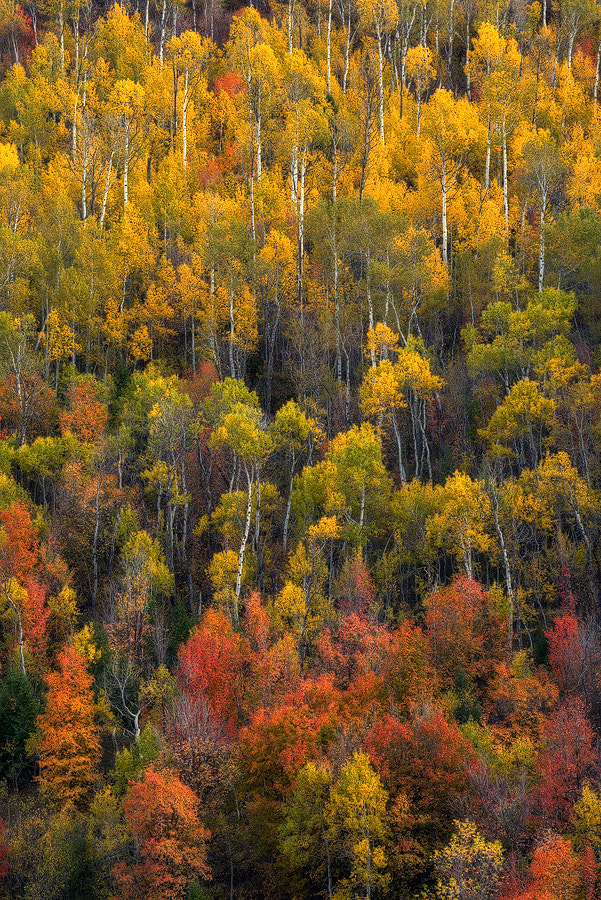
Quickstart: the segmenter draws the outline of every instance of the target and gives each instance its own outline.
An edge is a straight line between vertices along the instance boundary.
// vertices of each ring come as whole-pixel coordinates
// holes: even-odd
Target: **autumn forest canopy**
[[[120,5],[80,0],[0,0],[0,899],[29,900],[593,900],[601,895],[601,4],[594,0],[275,0],[247,8],[232,0],[138,0]]]

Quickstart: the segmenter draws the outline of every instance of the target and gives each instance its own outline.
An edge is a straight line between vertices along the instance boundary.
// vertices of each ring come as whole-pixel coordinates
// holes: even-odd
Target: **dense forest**
[[[141,0],[120,5],[79,0],[0,1],[0,897],[12,900],[419,900],[594,900],[601,895],[601,33],[598,0],[289,0],[248,7],[222,0]]]

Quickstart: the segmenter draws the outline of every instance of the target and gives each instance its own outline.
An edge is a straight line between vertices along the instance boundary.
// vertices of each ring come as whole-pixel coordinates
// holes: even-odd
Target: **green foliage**
[[[0,687],[0,778],[6,778],[16,783],[30,776],[33,759],[28,747],[28,740],[35,730],[37,717],[40,710],[40,703],[35,697],[33,687],[29,678],[15,665],[10,665]]]
[[[113,776],[114,789],[118,797],[125,795],[128,791],[130,784],[141,780],[144,772],[158,757],[162,747],[162,743],[154,727],[150,723],[143,728],[137,741],[117,753],[115,760]]]

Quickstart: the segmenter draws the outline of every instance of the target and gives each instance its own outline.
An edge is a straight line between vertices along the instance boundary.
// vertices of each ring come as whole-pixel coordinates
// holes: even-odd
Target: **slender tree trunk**
[[[236,377],[233,352],[235,335],[234,296],[234,288],[233,281],[230,285],[230,301],[229,305],[230,327],[229,352],[230,376],[233,380]]]
[[[182,158],[184,171],[187,167],[187,122],[188,100],[189,76],[188,68],[186,69],[184,77],[184,93],[182,103]]]
[[[102,231],[103,228],[106,211],[109,188],[110,190],[112,171],[112,163],[115,151],[112,151],[110,155],[109,160],[105,185],[101,210],[101,214],[99,222],[99,226]]]
[[[486,150],[485,173],[485,195],[488,196],[490,184],[490,173],[491,151],[491,124],[490,113],[487,117],[487,139]]]
[[[161,66],[163,65],[164,57],[164,50],[166,26],[166,0],[163,0],[161,12],[160,28],[159,45],[159,57]]]
[[[331,40],[332,18],[333,0],[329,0],[328,9],[327,41],[327,90],[329,94],[331,90]]]
[[[597,64],[595,68],[595,86],[593,90],[593,98],[595,102],[595,109],[597,109],[597,100],[599,96],[599,71],[601,68],[601,41],[599,41],[599,45],[597,48]]]
[[[507,141],[506,126],[504,121],[503,126],[503,145],[502,149],[503,167],[503,189],[504,211],[504,218],[506,231],[508,232],[509,221],[508,212],[508,187],[507,164]]]
[[[235,592],[235,606],[233,611],[235,624],[239,625],[239,603],[241,592],[242,577],[245,558],[246,547],[250,530],[252,507],[252,491],[253,479],[252,474],[245,465],[248,487],[247,506],[244,531],[239,553]]]
[[[379,86],[379,127],[381,143],[384,145],[385,141],[384,122],[384,97],[383,74],[383,70],[384,64],[382,43],[380,34],[378,32],[378,48],[379,66],[378,70]]]
[[[542,291],[544,278],[545,260],[545,216],[546,194],[545,192],[541,198],[540,221],[540,233],[539,256],[539,264],[538,287],[539,292]]]
[[[342,87],[344,96],[346,93],[347,83],[350,61],[351,30],[351,20],[350,9],[349,14],[347,34],[345,49],[345,66]]]
[[[448,243],[447,220],[447,189],[448,191],[446,180],[446,164],[443,158],[441,179],[442,189],[442,254],[443,262],[447,267],[449,262],[448,255]]]

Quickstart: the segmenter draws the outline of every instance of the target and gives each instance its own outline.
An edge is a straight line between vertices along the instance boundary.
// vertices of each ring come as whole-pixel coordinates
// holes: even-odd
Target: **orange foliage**
[[[187,894],[188,885],[197,878],[206,880],[210,878],[206,847],[210,833],[201,823],[198,814],[198,799],[192,790],[168,771],[157,772],[149,768],[142,782],[132,785],[130,797],[124,804],[126,819],[137,844],[139,861],[130,864],[120,863],[114,867],[113,874],[119,886],[122,900],[128,900],[142,896],[148,900],[182,900]]]
[[[38,717],[38,726],[40,733],[40,771],[39,780],[45,792],[60,807],[74,806],[80,809],[90,799],[97,777],[97,766],[100,760],[99,729],[95,722],[95,706],[92,691],[93,679],[88,670],[87,661],[75,647],[67,645],[58,656],[58,671],[49,673],[46,678],[48,690],[45,712]]]
[[[0,578],[5,583],[11,579],[22,582],[31,575],[39,553],[38,539],[33,526],[29,512],[23,504],[17,501],[0,513],[0,523],[4,533],[0,541]]]
[[[24,610],[23,623],[26,644],[38,666],[42,663],[46,654],[48,641],[48,635],[47,628],[50,611],[46,604],[48,591],[47,587],[29,578],[26,585],[27,595],[27,602]]]
[[[427,639],[422,630],[407,618],[396,628],[391,639],[387,664],[383,674],[383,683],[402,712],[408,714],[413,703],[421,703],[434,697],[438,690],[437,677],[430,664]]]
[[[580,864],[568,840],[558,835],[550,835],[546,841],[535,850],[531,866],[531,873],[534,879],[534,886],[530,890],[531,896],[541,900],[546,897],[550,900],[573,900],[577,897],[581,881]]]
[[[218,97],[221,91],[225,91],[230,98],[235,96],[245,90],[245,85],[241,77],[238,73],[228,72],[217,78],[214,85],[214,95]]]
[[[381,627],[362,616],[351,612],[345,619],[339,630],[333,636],[328,628],[317,641],[317,662],[323,671],[333,673],[338,688],[347,688],[359,679],[363,679],[372,672],[378,676],[382,674],[389,656],[390,634],[387,629]]]
[[[253,591],[246,600],[244,619],[244,629],[247,641],[245,652],[247,659],[247,669],[245,679],[245,698],[247,711],[255,712],[262,707],[266,708],[282,702],[285,696],[297,690],[300,684],[300,669],[297,643],[292,635],[286,634],[276,640],[271,634],[267,614],[258,592]]]
[[[497,731],[509,737],[527,736],[536,741],[551,709],[557,698],[557,689],[543,670],[531,670],[520,653],[512,662],[504,661],[498,664],[495,676],[489,687],[486,700],[485,709],[488,722]]]
[[[506,636],[501,618],[496,612],[493,598],[476,582],[463,575],[455,579],[452,584],[439,590],[423,602],[426,608],[426,625],[433,663],[443,682],[451,687],[460,668],[474,679],[490,677],[495,661],[505,656]]]
[[[87,382],[71,383],[67,398],[67,408],[60,411],[59,416],[60,431],[63,436],[69,431],[81,441],[93,443],[98,441],[104,432],[107,423],[108,413],[106,405],[99,399],[97,391],[93,385]]]

